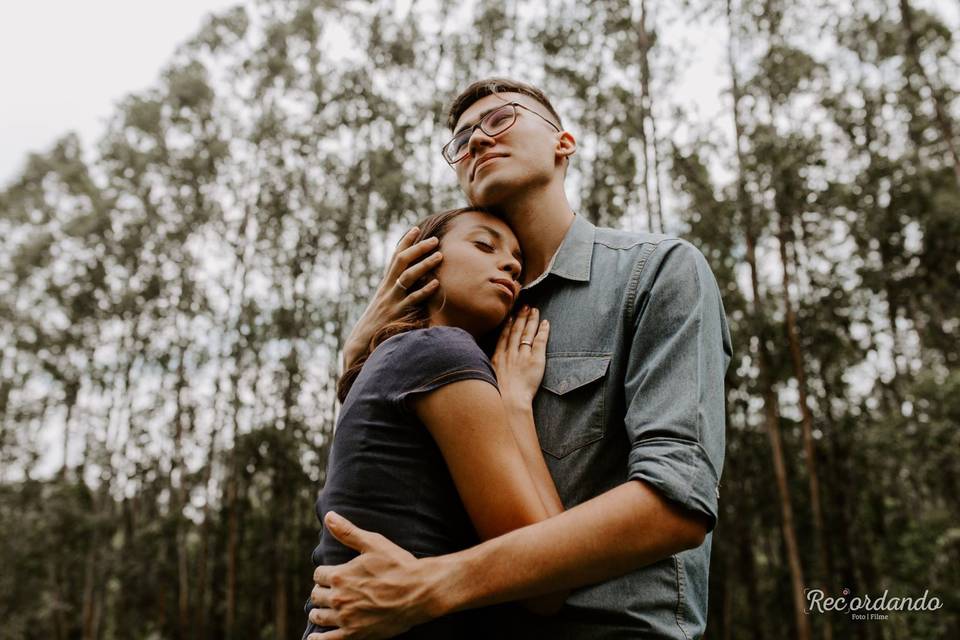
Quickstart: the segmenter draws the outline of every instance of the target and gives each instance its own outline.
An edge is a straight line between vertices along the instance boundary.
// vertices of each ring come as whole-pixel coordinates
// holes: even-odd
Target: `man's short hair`
[[[489,95],[509,92],[523,94],[531,97],[545,107],[554,119],[561,130],[564,128],[560,117],[543,91],[530,84],[502,77],[490,77],[472,83],[454,99],[448,114],[448,128],[453,131],[461,115],[475,102]]]

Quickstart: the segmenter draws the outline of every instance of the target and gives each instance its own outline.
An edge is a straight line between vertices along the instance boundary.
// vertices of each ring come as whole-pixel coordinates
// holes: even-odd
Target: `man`
[[[577,145],[545,95],[536,87],[498,77],[473,83],[453,103],[448,121],[455,136],[443,151],[470,203],[494,208],[515,230],[526,260],[520,303],[538,307],[551,324],[546,370],[534,407],[540,443],[566,512],[451,555],[418,560],[378,534],[363,531],[333,513],[324,522],[330,533],[362,554],[346,565],[316,568],[310,621],[339,628],[310,639],[382,638],[448,612],[574,588],[559,614],[538,621],[537,638],[690,638],[702,636],[706,622],[709,559],[724,452],[724,373],[731,357],[730,339],[716,282],[701,253],[684,241],[670,237],[597,228],[572,211],[563,188],[567,164]],[[377,328],[369,321],[433,291],[407,292],[406,287],[440,260],[414,262],[433,247],[414,245],[407,237],[370,308],[351,335],[351,345],[364,342]]]

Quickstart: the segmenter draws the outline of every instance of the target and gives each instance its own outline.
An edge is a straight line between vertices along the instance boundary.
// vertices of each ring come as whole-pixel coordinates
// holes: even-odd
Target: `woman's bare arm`
[[[492,384],[481,380],[464,380],[448,384],[413,399],[410,404],[431,434],[439,447],[466,509],[480,537],[486,540],[546,518],[548,514],[512,431],[498,391]]]
[[[518,443],[497,389],[487,382],[476,380],[464,380],[449,384],[415,399],[412,406],[439,446],[465,508],[482,540],[488,540],[503,534],[543,520],[559,512],[546,508],[544,499]],[[564,591],[524,600],[523,604],[531,611],[544,615],[555,613],[563,604],[568,592]]]
[[[485,540],[539,521],[562,512],[563,507],[540,450],[532,410],[532,398],[542,378],[549,328],[546,323],[540,323],[537,311],[525,308],[502,331],[494,356],[500,390],[481,380],[467,380],[449,384],[413,400],[412,406],[439,446],[464,504],[480,536]],[[529,609],[542,614],[556,612],[562,605],[568,593],[561,592],[524,601]]]
[[[510,400],[504,396],[504,401],[509,423],[516,439],[525,463],[537,490],[548,516],[551,517],[562,512],[564,507],[557,491],[556,486],[544,460],[537,437],[533,413],[530,405]]]

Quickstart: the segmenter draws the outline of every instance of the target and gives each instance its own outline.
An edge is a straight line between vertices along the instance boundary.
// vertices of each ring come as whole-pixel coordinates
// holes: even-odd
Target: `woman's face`
[[[440,285],[440,293],[432,297],[429,306],[432,324],[460,327],[479,337],[497,327],[509,314],[520,288],[522,257],[518,241],[510,227],[497,217],[483,212],[473,211],[458,215],[450,221],[439,247],[444,258],[435,273]]]

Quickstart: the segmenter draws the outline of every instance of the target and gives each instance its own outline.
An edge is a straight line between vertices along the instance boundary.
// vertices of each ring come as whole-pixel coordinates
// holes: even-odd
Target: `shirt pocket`
[[[604,436],[606,419],[604,404],[610,355],[584,355],[548,354],[540,392],[535,397],[533,406],[541,449],[555,458],[563,458],[574,451],[599,440]]]

